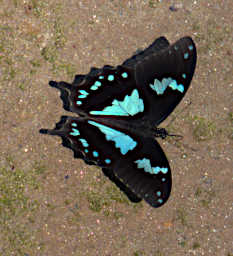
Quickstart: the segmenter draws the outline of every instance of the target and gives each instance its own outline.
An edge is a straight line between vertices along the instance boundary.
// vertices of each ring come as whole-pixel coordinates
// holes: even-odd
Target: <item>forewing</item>
[[[115,67],[109,66],[105,66],[101,69],[92,68],[89,74],[85,75],[77,75],[73,83],[70,84],[63,82],[58,83],[51,80],[50,85],[60,89],[65,109],[79,114],[85,116],[89,115],[100,118],[105,118],[110,115],[128,122],[130,117],[130,121],[146,120],[156,126],[166,118],[170,114],[186,93],[192,79],[194,73],[196,62],[196,48],[191,38],[187,37],[181,39],[171,46],[166,39],[161,37],[145,50],[127,60],[120,66]]]
[[[187,37],[181,39],[174,44],[159,52],[159,53],[150,55],[144,58],[142,62],[137,63],[135,70],[137,88],[140,88],[141,97],[144,99],[144,118],[151,120],[153,124],[157,125],[165,119],[173,110],[182,99],[189,87],[193,76],[196,64],[196,50],[195,45],[191,38]]]
[[[142,62],[145,57],[155,54],[168,47],[169,43],[166,38],[160,37],[153,42],[149,47],[128,59],[120,66],[114,67],[107,65],[100,69],[95,68],[91,68],[90,72],[86,75],[76,75],[72,84],[61,82],[50,81],[50,86],[58,88],[61,92],[61,96],[66,110],[77,113],[81,115],[89,115],[91,110],[102,110],[107,106],[111,106],[114,99],[122,101],[126,96],[131,94],[132,90],[136,88],[135,73],[135,67],[137,63]]]

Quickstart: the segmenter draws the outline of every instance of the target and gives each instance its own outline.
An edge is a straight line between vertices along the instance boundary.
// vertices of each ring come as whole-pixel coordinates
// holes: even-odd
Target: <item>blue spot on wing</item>
[[[186,53],[184,55],[184,59],[188,59],[189,55],[190,54]]]
[[[166,174],[168,172],[168,168],[164,167],[152,167],[149,159],[145,158],[141,159],[140,161],[140,159],[135,161],[136,164],[139,169],[143,168],[145,172],[147,172],[151,174],[158,174],[159,172],[163,172],[161,173]]]
[[[139,169],[143,168],[145,171],[150,173],[153,174],[152,172],[151,163],[150,165],[150,160],[145,158],[144,159],[135,161],[135,164],[136,162]]]
[[[124,155],[130,150],[132,150],[136,147],[137,143],[129,136],[123,133],[111,128],[93,121],[88,121],[88,123],[99,128],[101,132],[103,132],[105,135],[107,140],[114,141],[115,143],[116,148],[119,148],[121,153]]]
[[[72,132],[70,132],[70,135],[75,136],[81,135],[80,134],[80,133],[77,129],[73,128],[72,127]]]
[[[92,90],[97,90],[98,88],[98,86],[93,85],[89,88]]]
[[[98,157],[99,155],[97,151],[93,151],[93,155],[94,157]]]
[[[103,84],[99,81],[95,81],[95,83],[89,88],[92,90],[96,90]]]
[[[79,93],[82,94],[77,97],[79,98],[85,98],[90,94],[84,90],[79,90]]]
[[[78,98],[86,98],[86,95],[79,95]]]
[[[89,93],[84,90],[79,90],[80,93],[84,95],[88,95]]]
[[[173,90],[177,90],[182,93],[184,92],[184,86],[181,84],[178,85],[176,81],[176,80],[173,79],[169,77],[170,78],[163,78],[162,81],[160,81],[157,79],[154,80],[154,84],[150,84],[150,86],[155,92],[156,90],[157,95],[162,95],[167,88],[168,87],[172,88]]]
[[[124,78],[127,78],[128,76],[129,75],[125,72],[120,75]]]
[[[193,49],[193,45],[189,45],[188,47],[191,52]]]
[[[161,199],[156,200],[160,203],[162,203],[164,201]]]
[[[109,159],[105,159],[106,164],[110,164],[111,162],[111,160]]]
[[[158,174],[159,172],[163,172],[161,173],[166,174],[168,172],[168,168],[165,168],[161,167],[163,168],[159,167],[152,167],[153,172],[154,174]]]
[[[169,87],[173,89],[173,90],[177,90],[181,92],[182,94],[184,91],[184,87],[181,83],[179,86],[176,81],[177,80],[172,80],[172,81],[169,85]]]
[[[170,78],[163,78],[161,82],[157,79],[154,80],[154,84],[150,84],[150,87],[154,90],[155,90],[158,95],[162,95],[166,89],[168,85],[172,82],[172,79]]]
[[[94,85],[99,86],[103,85],[102,84],[100,81],[96,81]]]
[[[131,116],[135,115],[140,112],[142,112],[144,111],[144,107],[143,100],[139,98],[139,94],[137,89],[133,89],[132,94],[130,96],[126,95],[123,101],[113,100],[112,105],[113,106],[108,106],[101,111],[90,111],[90,114],[95,115],[107,115],[126,116]]]
[[[114,75],[108,75],[108,79],[109,81],[113,81],[114,79]]]
[[[83,147],[88,147],[89,145],[85,139],[80,138],[79,141],[82,143]]]

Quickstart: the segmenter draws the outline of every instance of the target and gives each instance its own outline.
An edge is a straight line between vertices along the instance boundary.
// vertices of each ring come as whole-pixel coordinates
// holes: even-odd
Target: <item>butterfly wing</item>
[[[138,136],[130,131],[117,130],[92,120],[80,117],[62,117],[61,121],[56,126],[54,130],[42,130],[41,132],[62,137],[63,145],[73,150],[75,156],[84,159],[87,164],[94,164],[111,171],[120,181],[128,187],[129,191],[132,191],[138,198],[142,198],[154,207],[159,207],[165,203],[170,195],[171,187],[171,171],[166,157],[158,143],[150,136],[146,137]]]
[[[141,87],[141,92],[143,95],[145,107],[145,113],[144,118],[152,120],[155,125],[157,125],[163,121],[174,109],[184,96],[189,87],[195,70],[196,62],[196,48],[194,43],[191,38],[187,37],[181,39],[169,47],[155,55],[151,55],[145,58],[142,62],[137,64],[135,68],[136,80],[137,85]]]
[[[149,46],[145,49],[132,56],[132,57],[123,62],[122,66],[134,66],[137,62],[142,60],[144,58],[153,54],[155,54],[161,51],[162,50],[166,49],[169,45],[169,44],[168,40],[164,37],[159,37]]]
[[[117,119],[128,120],[133,123],[139,120],[149,120],[150,123],[157,126],[161,122],[170,114],[183,97],[189,86],[194,73],[196,62],[196,48],[191,38],[187,37],[181,39],[171,46],[164,37],[161,37],[145,50],[127,60],[120,66],[115,67],[109,66],[105,66],[101,69],[92,68],[89,74],[85,75],[78,75],[72,84],[51,81],[49,85],[59,88],[62,92],[61,97],[63,100],[65,109],[83,115],[88,115],[101,118],[112,116]],[[124,111],[118,111],[123,105]],[[134,110],[131,106],[135,106]]]
[[[134,81],[134,69],[135,64],[143,60],[143,58],[152,54],[155,54],[169,46],[169,43],[165,37],[161,37],[157,39],[146,49],[133,56],[124,62],[122,66],[114,67],[107,65],[100,69],[95,68],[91,68],[90,72],[86,75],[76,75],[74,80],[72,84],[62,81],[60,82],[50,81],[50,86],[58,88],[61,92],[61,99],[63,100],[64,108],[65,110],[77,113],[81,115],[85,115],[97,106],[102,107],[109,105],[112,101],[112,97],[109,95],[115,95],[116,97],[120,95],[130,93],[133,87],[135,86]],[[125,74],[128,77],[124,77]]]

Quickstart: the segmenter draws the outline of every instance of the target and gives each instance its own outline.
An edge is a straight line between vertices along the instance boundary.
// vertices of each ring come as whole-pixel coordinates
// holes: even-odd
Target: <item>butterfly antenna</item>
[[[180,140],[184,138],[183,137],[182,135],[172,134],[167,134],[167,136],[179,138],[176,140]]]

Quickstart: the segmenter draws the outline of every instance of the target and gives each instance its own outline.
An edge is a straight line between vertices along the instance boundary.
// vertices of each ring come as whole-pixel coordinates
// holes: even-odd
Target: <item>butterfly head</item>
[[[164,139],[168,136],[169,136],[169,135],[166,129],[164,128],[157,128],[157,127],[153,129],[154,133],[154,136],[157,137]]]
[[[154,136],[157,137],[164,139],[168,136],[180,138],[178,139],[181,139],[183,138],[183,136],[174,134],[169,134],[167,130],[164,128],[157,128],[157,127],[153,129],[154,133]]]

